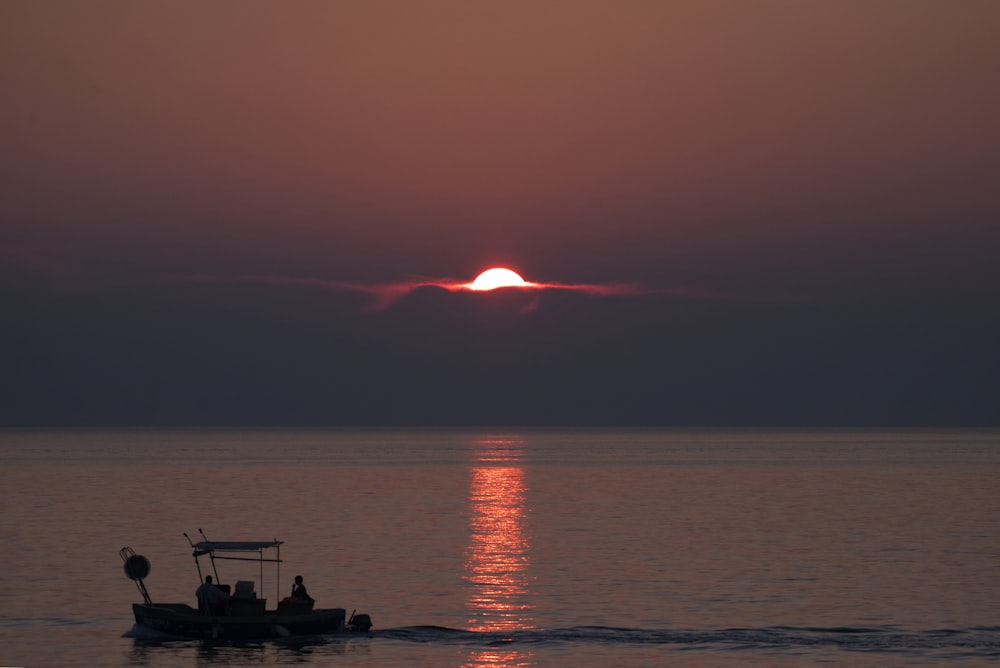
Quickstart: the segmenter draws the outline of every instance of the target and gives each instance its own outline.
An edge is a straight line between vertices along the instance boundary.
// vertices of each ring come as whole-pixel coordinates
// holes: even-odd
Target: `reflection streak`
[[[472,467],[469,499],[471,540],[466,561],[466,579],[471,585],[467,608],[470,614],[469,630],[485,632],[502,632],[532,627],[528,569],[530,564],[530,543],[523,527],[526,491],[524,470],[518,466],[522,442],[505,439],[493,439],[476,442],[481,448]],[[494,650],[477,652],[466,666],[512,667],[529,665],[530,655],[515,651],[506,652]]]

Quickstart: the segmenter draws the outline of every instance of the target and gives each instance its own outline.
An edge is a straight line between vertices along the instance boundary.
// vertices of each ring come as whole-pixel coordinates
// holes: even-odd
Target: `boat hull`
[[[186,604],[136,604],[132,605],[136,623],[166,634],[186,638],[225,640],[250,640],[340,633],[345,631],[345,610],[337,608],[280,614],[276,611],[266,611],[261,614],[232,616],[228,615],[217,616],[201,614]]]

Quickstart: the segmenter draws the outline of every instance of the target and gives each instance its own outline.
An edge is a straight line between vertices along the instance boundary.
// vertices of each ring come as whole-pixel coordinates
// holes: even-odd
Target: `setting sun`
[[[504,287],[515,287],[526,286],[527,284],[521,276],[514,271],[504,268],[491,268],[481,273],[469,286],[471,290],[482,291],[486,291]]]

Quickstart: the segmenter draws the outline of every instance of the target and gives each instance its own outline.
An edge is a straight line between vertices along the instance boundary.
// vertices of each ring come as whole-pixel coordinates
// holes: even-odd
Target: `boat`
[[[199,579],[204,593],[197,608],[185,603],[153,603],[144,582],[150,571],[150,561],[127,546],[120,550],[126,576],[135,582],[144,602],[132,604],[136,624],[166,635],[183,638],[238,641],[345,633],[368,633],[372,627],[370,615],[353,613],[348,617],[344,608],[314,608],[314,600],[288,597],[279,600],[273,609],[268,609],[266,599],[259,596],[256,585],[263,585],[265,564],[274,564],[276,586],[280,586],[280,547],[284,542],[276,539],[265,541],[209,541],[200,530],[203,540],[195,543],[184,533],[192,548]],[[227,560],[259,562],[259,580],[237,580],[232,588],[218,577],[217,562]],[[201,560],[204,556],[209,559],[211,576],[203,577]]]

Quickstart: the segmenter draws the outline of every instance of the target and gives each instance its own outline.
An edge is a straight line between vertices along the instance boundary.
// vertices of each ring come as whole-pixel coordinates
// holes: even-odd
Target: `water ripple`
[[[638,629],[598,626],[587,626],[542,630],[535,629],[509,631],[501,633],[469,631],[433,626],[414,626],[376,631],[373,638],[420,643],[435,643],[480,646],[543,644],[547,645],[593,643],[608,645],[623,644],[679,645],[723,650],[747,649],[778,650],[826,645],[849,651],[915,654],[950,652],[957,656],[1000,657],[1000,627],[986,626],[957,629],[940,629],[920,631],[908,631],[890,627],[775,627],[708,630]]]

